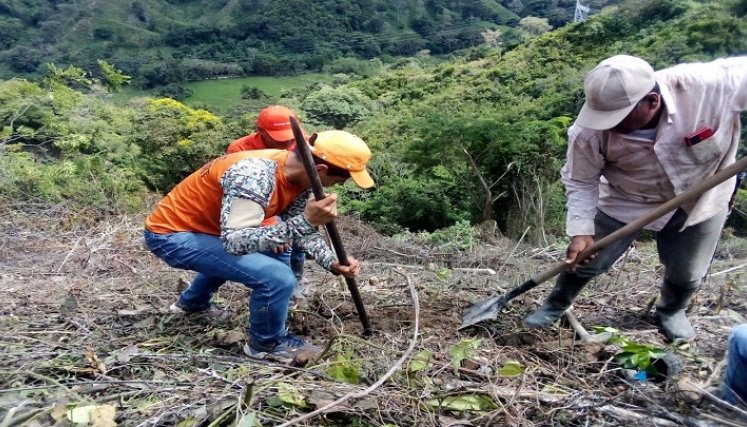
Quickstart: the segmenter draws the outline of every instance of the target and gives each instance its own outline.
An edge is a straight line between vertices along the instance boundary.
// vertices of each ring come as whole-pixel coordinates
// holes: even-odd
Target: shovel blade
[[[506,303],[505,295],[491,298],[473,305],[466,310],[463,315],[462,324],[457,328],[460,330],[487,320],[495,320]]]

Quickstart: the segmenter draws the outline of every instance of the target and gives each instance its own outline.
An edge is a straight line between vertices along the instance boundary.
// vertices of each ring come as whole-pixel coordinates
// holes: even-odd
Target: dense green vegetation
[[[355,130],[386,150],[385,161],[379,164],[383,186],[359,207],[369,219],[396,218],[399,225],[435,227],[468,213],[471,221],[496,218],[503,229],[516,237],[530,225],[560,233],[562,197],[556,179],[565,150],[565,130],[580,107],[583,98],[582,81],[584,73],[602,58],[621,52],[646,57],[657,69],[684,61],[707,60],[717,56],[744,54],[747,50],[747,37],[744,17],[738,15],[738,3],[662,1],[658,2],[631,1],[618,8],[608,10],[583,24],[570,26],[548,33],[512,50],[475,49],[466,57],[425,70],[409,67],[391,71],[387,75],[354,83],[354,87],[385,104],[386,113],[377,115],[357,125]],[[430,204],[420,202],[425,196]]]
[[[333,81],[309,85],[265,100],[285,103],[299,109],[305,125],[311,130],[333,127],[349,129],[369,142],[375,154],[371,167],[379,183],[375,191],[361,192],[345,186],[346,206],[387,232],[431,230],[466,221],[497,220],[500,228],[516,238],[531,226],[530,235],[541,240],[544,234],[563,234],[563,193],[557,181],[565,150],[565,132],[582,103],[582,75],[603,57],[619,53],[640,55],[659,68],[685,61],[694,61],[747,53],[746,0],[718,2],[632,0],[606,10],[586,22],[554,30],[515,47],[482,44],[457,57],[434,64],[419,56],[387,65],[376,77],[340,76]],[[106,211],[126,209],[139,200],[138,193],[146,188],[164,191],[212,156],[221,153],[229,141],[252,130],[254,115],[265,98],[245,100],[252,108],[240,113],[217,114],[169,99],[135,99],[123,107],[113,104],[94,78],[87,85],[58,72],[39,84],[14,78],[0,83],[0,119],[3,125],[0,163],[0,197],[6,200],[54,200]],[[241,92],[250,99],[258,94],[250,88]]]
[[[95,0],[0,0],[0,76],[43,74],[47,62],[93,68],[96,59],[105,59],[133,77],[137,85],[151,87],[226,76],[263,75],[282,75],[321,70],[324,65],[342,56],[363,59],[378,57],[411,56],[423,49],[440,55],[483,43],[482,31],[503,28],[506,41],[517,44],[526,32],[518,28],[523,17],[545,18],[545,25],[558,27],[571,20],[575,2],[570,0],[480,0],[398,0],[393,2],[382,0],[300,0],[282,1],[256,0],[133,0],[106,2]],[[538,22],[530,20],[527,29],[532,32]]]

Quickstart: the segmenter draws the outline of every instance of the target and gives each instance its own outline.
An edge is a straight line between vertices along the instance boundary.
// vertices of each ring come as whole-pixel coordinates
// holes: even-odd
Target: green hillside
[[[570,1],[526,1],[519,7],[512,1],[429,0],[421,1],[350,0],[343,2],[328,0],[293,0],[281,2],[265,0],[132,0],[112,2],[93,0],[0,0],[0,77],[43,74],[47,62],[93,69],[97,59],[105,59],[133,77],[138,85],[153,86],[226,76],[261,75],[279,75],[321,70],[323,65],[338,57],[349,56],[360,58],[407,56],[426,49],[435,54],[444,54],[483,43],[481,33],[487,29],[513,29],[524,16],[545,17],[551,26],[558,27],[570,21],[575,3]],[[507,38],[516,43],[521,41],[521,33],[514,29],[506,33]]]
[[[264,103],[277,102],[296,107],[308,129],[347,128],[366,139],[376,153],[371,166],[378,183],[375,191],[361,193],[348,188],[342,190],[346,209],[356,212],[383,231],[432,230],[454,224],[495,220],[508,235],[519,236],[531,226],[530,237],[540,238],[547,234],[562,235],[564,196],[556,178],[565,153],[565,132],[582,103],[582,77],[596,62],[612,54],[627,53],[642,56],[658,68],[685,61],[694,61],[747,53],[746,0],[718,2],[629,0],[619,7],[608,8],[587,21],[542,34],[524,44],[509,46],[499,36],[497,44],[482,44],[435,66],[423,54],[380,66],[384,69],[376,77],[320,81],[265,99],[245,100],[223,116],[169,99],[135,99],[125,105],[115,105],[95,84],[85,93],[68,87],[69,77],[52,76],[41,84],[11,79],[0,84],[0,119],[3,123],[3,149],[0,197],[68,200],[109,210],[139,200],[138,189],[165,191],[206,160],[222,152],[229,141],[252,130],[256,112]],[[89,191],[90,176],[100,177],[101,194]],[[107,202],[115,194],[116,203]]]
[[[382,103],[384,112],[359,123],[354,129],[383,151],[379,173],[383,184],[362,208],[369,220],[397,218],[396,223],[412,228],[434,228],[461,218],[477,221],[495,218],[510,235],[518,236],[529,226],[562,234],[564,195],[557,182],[559,169],[565,154],[565,132],[583,102],[583,75],[604,57],[624,53],[644,57],[657,69],[680,63],[747,53],[747,2],[644,1],[631,0],[618,7],[608,9],[584,23],[567,26],[545,34],[511,50],[477,49],[463,58],[426,69],[412,67],[399,69],[382,76],[354,83],[350,85]],[[401,173],[403,160],[408,164],[408,174]],[[488,189],[482,184],[483,180],[494,185]]]

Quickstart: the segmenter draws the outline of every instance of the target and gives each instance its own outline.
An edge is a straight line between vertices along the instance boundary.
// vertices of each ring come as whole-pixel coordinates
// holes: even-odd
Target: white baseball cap
[[[584,82],[585,102],[576,120],[576,125],[595,130],[607,130],[615,127],[632,111],[636,104],[648,94],[654,87],[656,82],[653,68],[643,59],[627,55],[617,55],[609,58],[598,64],[586,77]]]

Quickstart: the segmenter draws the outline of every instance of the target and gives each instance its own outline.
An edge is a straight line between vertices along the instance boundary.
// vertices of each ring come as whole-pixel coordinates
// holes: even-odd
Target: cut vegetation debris
[[[499,320],[457,333],[461,314],[470,304],[510,288],[563,256],[559,248],[532,249],[497,235],[480,236],[468,250],[415,240],[385,238],[354,218],[341,218],[338,225],[351,255],[364,261],[359,286],[375,331],[370,340],[360,338],[361,326],[343,281],[310,265],[302,294],[291,308],[290,329],[326,349],[303,368],[260,363],[242,356],[248,289],[229,283],[218,293],[217,302],[235,313],[226,323],[176,315],[167,310],[192,275],[167,267],[141,246],[142,216],[87,219],[56,206],[37,213],[22,213],[11,206],[0,212],[0,283],[4,296],[0,311],[0,425],[181,426],[339,425],[382,426],[594,425],[599,426],[661,425],[739,425],[747,422],[743,412],[723,404],[708,391],[721,383],[727,333],[734,323],[744,321],[747,305],[743,296],[744,270],[747,242],[725,234],[712,268],[713,277],[707,281],[689,312],[698,338],[684,347],[667,346],[651,315],[651,299],[657,295],[660,272],[653,244],[641,242],[610,271],[588,287],[576,301],[574,320],[590,331],[607,334],[606,343],[580,339],[566,324],[542,331],[523,329],[521,319],[541,301],[546,287],[526,294],[508,304]],[[683,375],[650,375],[663,352],[675,355]]]

